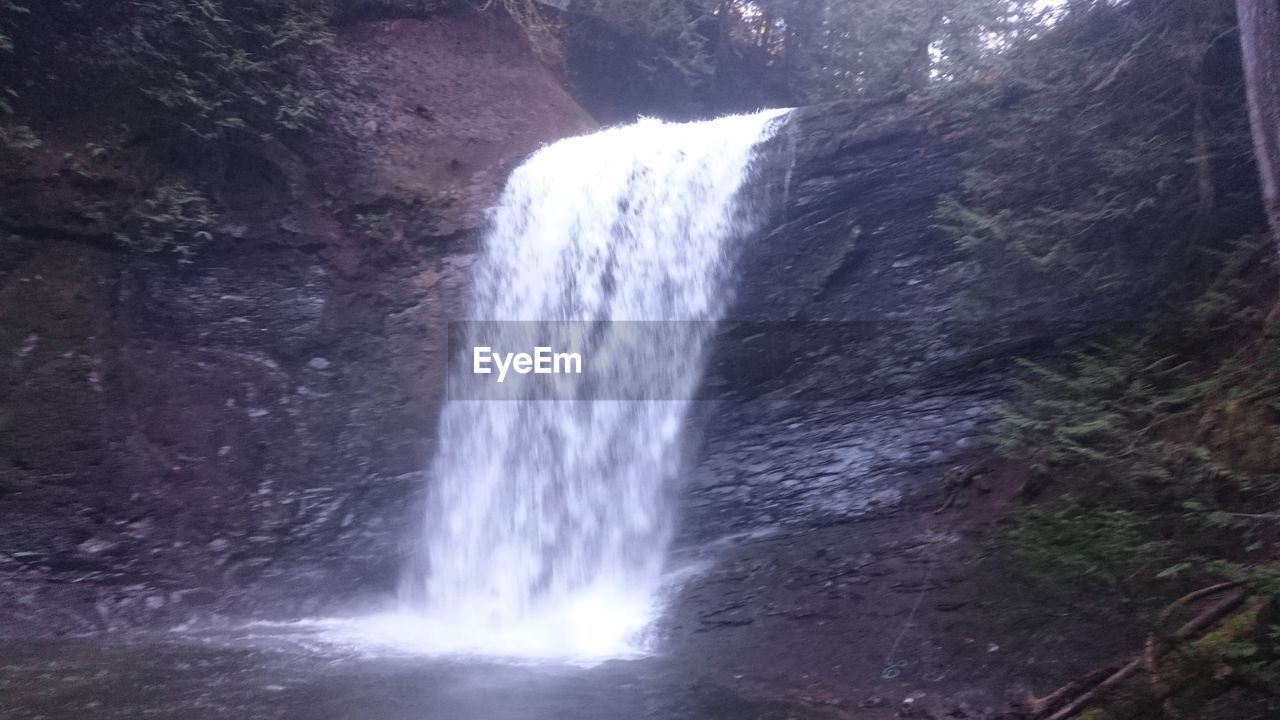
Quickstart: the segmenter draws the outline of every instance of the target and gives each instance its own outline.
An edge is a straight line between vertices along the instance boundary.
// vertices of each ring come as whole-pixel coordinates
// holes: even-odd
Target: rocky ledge
[[[595,127],[527,47],[518,29],[492,16],[470,15],[353,22],[340,30],[333,69],[335,106],[322,131],[310,138],[242,147],[204,162],[202,179],[222,218],[213,238],[190,263],[123,252],[113,240],[109,221],[148,169],[90,157],[88,144],[109,145],[106,120],[83,128],[51,123],[44,145],[21,174],[4,178],[7,193],[0,214],[0,367],[0,635],[87,632],[221,616],[294,617],[380,597],[396,580],[401,539],[417,508],[443,387],[447,321],[463,310],[480,219],[514,165],[543,143]],[[92,106],[68,115],[109,119],[112,109]]]

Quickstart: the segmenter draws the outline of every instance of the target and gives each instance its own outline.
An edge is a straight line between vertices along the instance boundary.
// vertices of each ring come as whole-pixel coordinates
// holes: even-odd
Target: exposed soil
[[[495,14],[436,15],[429,21],[405,19],[353,24],[341,31],[338,69],[345,83],[339,102],[343,110],[337,119],[341,129],[355,139],[358,156],[352,158],[351,174],[331,177],[346,204],[355,209],[379,210],[416,204],[435,211],[429,234],[443,236],[479,226],[484,211],[493,204],[510,171],[541,145],[571,135],[593,131],[598,125],[568,94],[553,73],[542,65],[513,23]]]

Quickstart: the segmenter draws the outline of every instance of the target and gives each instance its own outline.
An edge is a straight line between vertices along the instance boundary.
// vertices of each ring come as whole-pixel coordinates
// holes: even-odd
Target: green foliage
[[[1017,513],[1002,535],[1013,560],[1028,567],[1036,574],[1056,584],[1066,577],[1081,592],[1098,585],[1109,591],[1125,593],[1128,587],[1126,580],[1142,569],[1167,557],[1168,543],[1151,538],[1148,519],[1137,512],[1116,508],[1088,507],[1068,498],[1051,509],[1038,508]]]
[[[717,11],[717,4],[708,0],[582,0],[575,5],[575,11],[598,18],[606,26],[623,35],[637,39],[650,56],[645,60],[646,70],[673,69],[682,76],[688,88],[701,88],[712,82],[716,71],[712,38],[699,27],[699,21]]]
[[[1272,712],[1280,711],[1280,664],[1276,661],[1280,652],[1280,623],[1275,622],[1280,617],[1270,615],[1271,624],[1241,638],[1222,643],[1221,654],[1227,660],[1243,685],[1261,692],[1271,698]],[[1229,579],[1243,584],[1260,597],[1271,598],[1272,608],[1280,611],[1280,561],[1250,565],[1220,561],[1214,563],[1214,569]],[[1255,617],[1263,619],[1269,616],[1264,612]]]
[[[1068,467],[1074,474],[1089,477],[1093,491],[1118,492],[1171,502],[1186,500],[1206,479],[1230,476],[1230,471],[1217,465],[1201,447],[1160,440],[1162,427],[1172,426],[1204,396],[1211,384],[1189,380],[1186,365],[1169,356],[1151,356],[1151,337],[1130,338],[1079,354],[1066,370],[1025,362],[1030,377],[1017,383],[1019,401],[1003,411],[1003,425],[996,444],[1002,454],[1023,459],[1052,473]],[[1135,436],[1145,436],[1146,442],[1134,443]]]
[[[328,0],[135,0],[125,3],[86,3],[75,0],[44,0],[11,24],[8,34],[16,61],[0,72],[9,87],[22,83],[33,88],[26,93],[55,97],[85,93],[84,78],[91,78],[95,89],[109,89],[124,99],[136,102],[156,128],[209,140],[233,137],[268,137],[278,132],[302,129],[317,122],[325,97],[318,68],[332,37],[327,25],[331,10]]]
[[[1017,385],[1016,399],[1005,409],[996,440],[1000,454],[1026,463],[1036,474],[1051,479],[1049,499],[1017,514],[994,541],[997,551],[1038,576],[1092,580],[1125,597],[1155,602],[1166,592],[1153,580],[1187,575],[1225,577],[1249,584],[1260,594],[1280,597],[1280,570],[1271,553],[1280,534],[1280,380],[1280,336],[1257,332],[1264,324],[1259,312],[1245,312],[1250,294],[1242,276],[1254,267],[1239,261],[1269,250],[1268,237],[1254,237],[1218,259],[1219,274],[1202,301],[1140,334],[1115,339],[1080,353],[1064,364],[1025,363],[1026,375]],[[1206,361],[1203,349],[1236,347],[1234,354]]]
[[[1255,200],[1229,191],[1254,179],[1249,163],[1250,138],[1239,80],[1239,60],[1230,41],[1233,18],[1230,0],[1173,0],[1166,2],[1099,3],[1091,10],[1070,14],[1052,28],[992,60],[989,72],[975,81],[950,85],[949,106],[971,108],[972,143],[961,192],[940,205],[937,220],[974,259],[982,276],[970,298],[969,312],[987,315],[1034,287],[1063,306],[1092,307],[1144,295],[1154,303],[1190,292],[1184,283],[1203,281],[1195,253],[1216,238],[1230,238],[1217,228],[1253,213]]]
[[[318,121],[317,110],[325,95],[312,65],[319,51],[331,41],[324,4],[314,0],[137,0],[114,32],[97,34],[96,45],[103,62],[129,78],[141,94],[160,106],[186,130],[204,139],[216,139],[231,131],[242,131],[265,137],[281,130],[296,130]]]
[[[181,261],[186,261],[205,243],[213,239],[212,229],[217,219],[204,195],[181,181],[167,181],[156,186],[136,202],[125,222],[125,229],[116,233],[116,239],[128,249],[148,253],[172,253],[178,255]]]
[[[1173,347],[1185,347],[1186,338],[1146,335],[1122,339],[1080,354],[1065,369],[1025,362],[1029,375],[1017,383],[1017,400],[1005,409],[996,441],[1000,454],[1025,461],[1056,477],[1072,479],[1070,492],[1094,499],[1107,498],[1151,511],[1195,513],[1197,524],[1229,527],[1235,524],[1220,497],[1225,493],[1244,508],[1280,494],[1280,454],[1252,454],[1250,448],[1275,449],[1280,433],[1272,414],[1280,404],[1280,341],[1270,338],[1221,363],[1210,372],[1170,354]],[[1241,517],[1264,520],[1280,517],[1265,511]]]
[[[800,56],[793,80],[798,98],[805,102],[818,102],[854,96],[879,96],[898,91],[920,91],[937,82],[971,78],[982,74],[1001,50],[1019,35],[1037,27],[1031,3],[1024,0],[943,0],[927,3],[905,3],[888,0],[860,0],[822,3],[816,19],[806,21],[800,15],[815,12],[810,3],[782,0],[779,4],[796,30],[793,52]]]
[[[1050,479],[1047,498],[1014,512],[990,541],[1001,573],[1029,579],[1046,603],[1089,604],[1148,618],[1185,590],[1225,579],[1241,583],[1263,607],[1280,608],[1280,563],[1274,558],[1280,535],[1280,337],[1259,332],[1261,318],[1247,312],[1239,258],[1270,250],[1269,238],[1258,237],[1221,259],[1222,273],[1204,300],[1150,331],[1102,344],[1061,365],[1026,363],[1027,377],[1018,384],[1017,398],[1006,410],[996,440],[1001,453],[1026,463],[1036,475]],[[1250,691],[1251,702],[1280,697],[1280,674],[1277,669],[1280,627],[1257,627],[1258,621],[1276,616],[1255,612],[1253,604],[1204,637],[1180,646],[1163,665],[1181,668],[1187,678],[1218,678],[1229,670],[1231,682]],[[1209,683],[1178,694],[1176,703],[1192,716],[1220,716],[1207,710],[1219,692]],[[1226,359],[1204,358],[1206,348],[1237,348]],[[1160,702],[1139,691],[1147,704]]]
[[[927,3],[906,3],[895,0],[578,0],[572,10],[600,21],[578,36],[589,59],[618,68],[631,62],[636,79],[664,89],[666,95],[701,97],[721,111],[750,109],[761,104],[803,105],[854,97],[878,97],[901,91],[923,91],[937,85],[984,74],[994,58],[1017,38],[1040,27],[1033,0],[933,0]],[[623,38],[614,48],[607,36]],[[616,53],[631,56],[620,63]]]

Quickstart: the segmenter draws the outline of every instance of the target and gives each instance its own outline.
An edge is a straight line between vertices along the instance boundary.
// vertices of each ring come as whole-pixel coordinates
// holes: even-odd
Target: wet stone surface
[[[995,421],[998,402],[991,392],[980,391],[967,395],[902,397],[850,402],[775,402],[715,403],[705,409],[713,419],[702,460],[692,469],[687,490],[688,520],[684,526],[686,540],[705,539],[774,527],[838,522],[862,516],[872,509],[893,507],[924,482],[935,482],[947,468],[980,451]]]
[[[616,661],[591,668],[552,664],[522,665],[398,656],[373,656],[320,643],[304,635],[258,635],[252,637],[149,635],[118,636],[111,641],[66,639],[55,643],[13,644],[0,662],[0,694],[4,699],[3,716],[31,720],[128,720],[151,717],[193,720],[740,720],[816,720],[829,714],[797,703],[747,697],[722,686],[690,678],[663,660]]]

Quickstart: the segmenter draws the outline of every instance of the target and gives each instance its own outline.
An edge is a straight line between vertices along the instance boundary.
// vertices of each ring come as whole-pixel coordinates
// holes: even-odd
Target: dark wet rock
[[[1002,512],[1016,495],[1017,473],[999,473],[968,490],[949,513],[934,513],[944,503],[943,478],[950,469],[989,454],[987,441],[1009,392],[1017,357],[1068,347],[1078,327],[1029,318],[1030,308],[1009,307],[999,322],[974,323],[962,306],[973,273],[951,240],[934,227],[933,213],[942,197],[959,189],[964,120],[907,102],[872,105],[839,104],[801,109],[764,151],[758,200],[770,210],[762,231],[742,248],[736,301],[717,338],[705,388],[690,425],[700,439],[685,494],[688,500],[678,552],[680,561],[711,568],[687,582],[673,603],[668,631],[670,654],[691,666],[715,666],[748,680],[795,694],[860,698],[866,708],[903,717],[943,717],[949,711],[1002,706],[1014,699],[1006,678],[1048,672],[1050,654],[1008,624],[971,575],[982,549],[976,529]]]
[[[688,528],[699,536],[751,530],[766,516],[783,525],[841,522],[896,506],[960,459],[981,453],[1006,389],[1011,360],[1049,338],[1050,326],[1030,324],[975,333],[957,311],[972,273],[951,239],[936,229],[933,214],[940,200],[958,189],[964,140],[955,120],[932,108],[900,103],[836,104],[798,110],[762,153],[755,192],[767,210],[763,230],[741,250],[737,297],[716,341],[703,396],[718,402],[701,404],[694,426],[702,429],[703,444],[690,486],[694,507]]]
[[[737,294],[708,372],[706,396],[846,401],[914,393],[933,387],[978,392],[991,374],[1015,356],[1057,340],[1065,326],[1032,316],[1031,306],[1006,308],[1001,318],[976,319],[964,308],[964,292],[975,273],[951,237],[938,227],[935,213],[942,198],[959,190],[967,141],[963,119],[939,107],[907,102],[839,103],[794,110],[786,126],[762,150],[754,192],[767,217],[762,231],[741,249]]]
[[[322,340],[321,327],[331,282],[322,267],[304,265],[297,268],[239,268],[223,267],[203,268],[179,274],[157,274],[149,268],[130,274],[136,286],[127,288],[126,301],[136,302],[139,312],[130,316],[132,333],[139,337],[152,337],[225,349],[271,347],[274,357],[264,357],[262,361],[270,367],[279,356],[295,356]]]
[[[397,580],[401,542],[416,519],[443,388],[447,322],[463,312],[481,215],[518,159],[547,142],[594,126],[532,54],[519,30],[486,14],[419,19],[355,20],[341,27],[333,69],[335,111],[323,132],[295,146],[273,143],[236,148],[210,160],[204,180],[222,218],[217,237],[191,262],[119,252],[104,227],[76,217],[66,208],[117,200],[132,178],[108,178],[96,185],[68,183],[63,152],[97,138],[49,136],[26,177],[7,186],[0,214],[0,544],[0,633],[57,632],[183,622],[192,612],[276,618],[343,608],[385,596]]]
[[[101,538],[91,538],[75,546],[77,550],[81,555],[91,556],[95,556],[110,552],[118,548],[120,544],[112,541]]]

